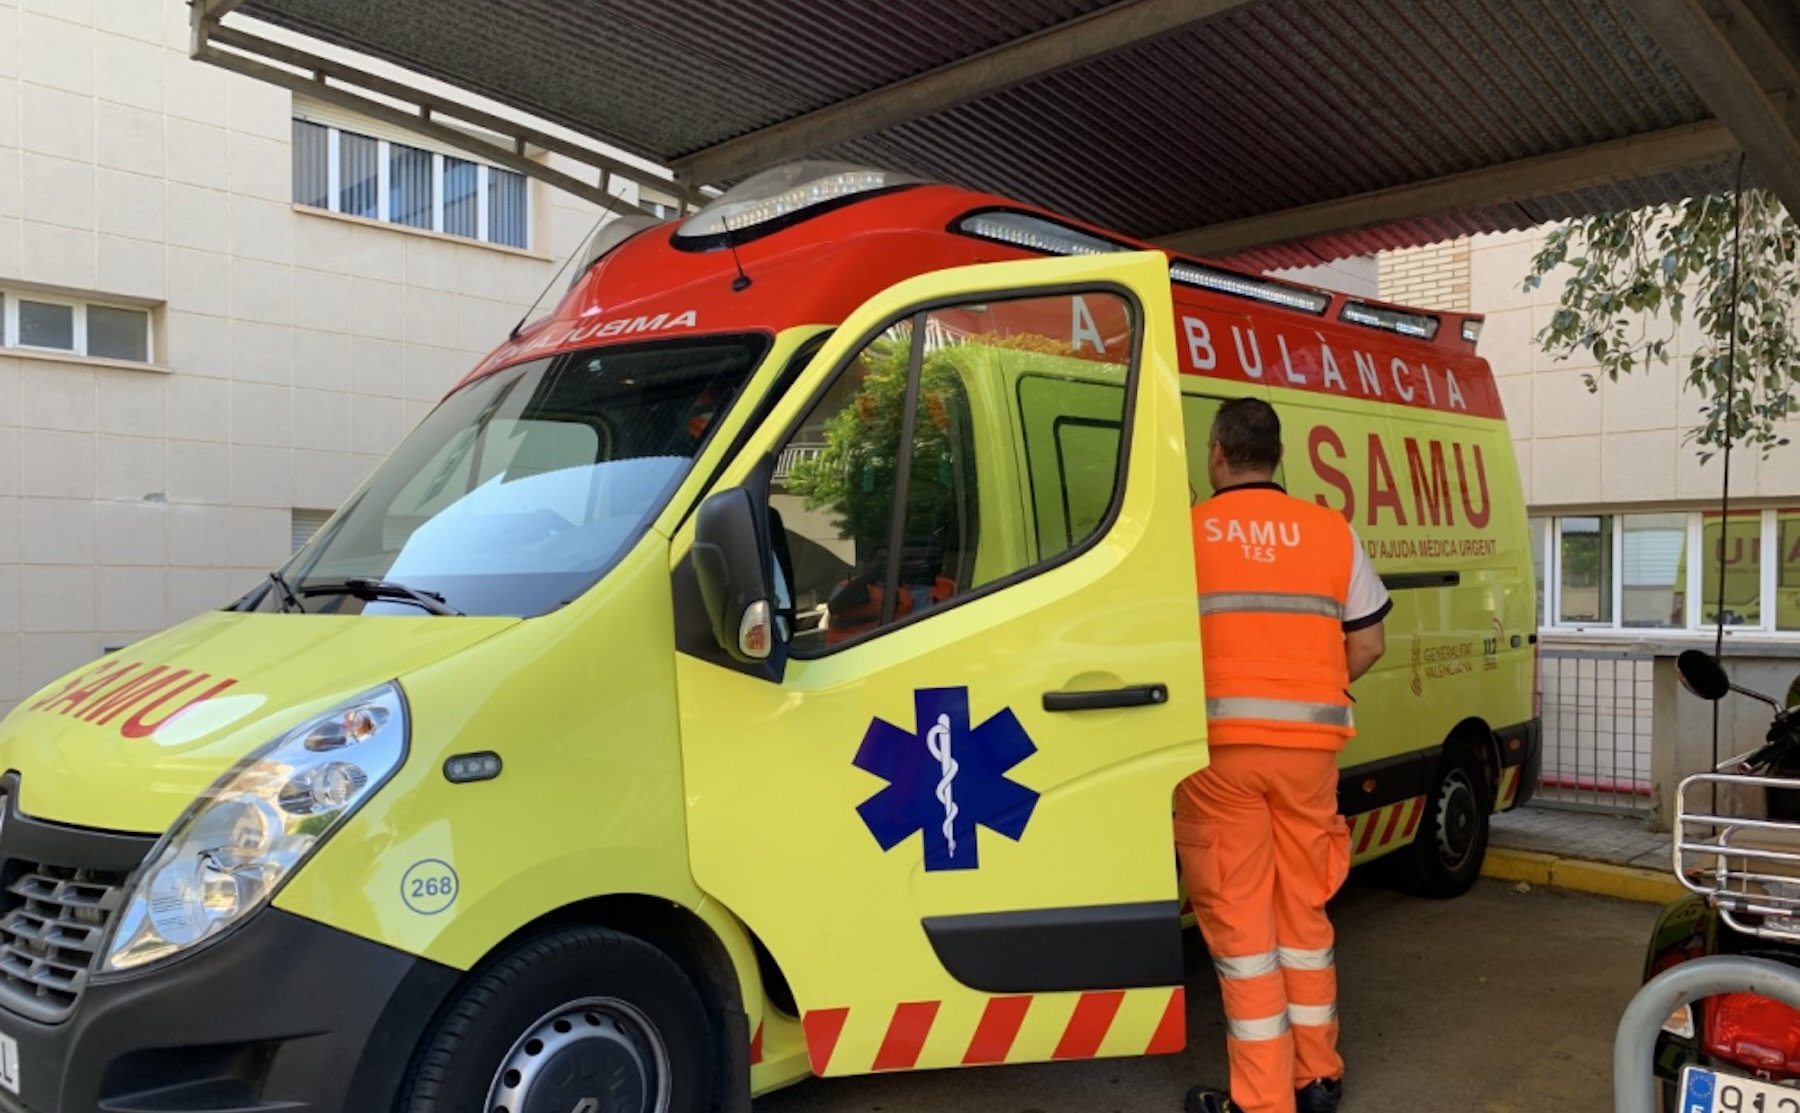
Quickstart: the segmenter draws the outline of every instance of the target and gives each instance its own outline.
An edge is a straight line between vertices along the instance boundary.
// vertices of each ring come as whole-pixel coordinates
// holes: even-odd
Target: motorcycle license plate
[[[1684,1069],[1681,1078],[1681,1097],[1677,1113],[1800,1113],[1800,1089],[1729,1075],[1691,1066]]]

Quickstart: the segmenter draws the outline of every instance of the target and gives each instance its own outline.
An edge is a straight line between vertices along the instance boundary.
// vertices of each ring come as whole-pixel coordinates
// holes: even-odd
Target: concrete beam
[[[676,159],[672,165],[687,180],[702,186],[738,177],[985,96],[1168,33],[1239,6],[1247,0],[1121,0],[1101,10],[911,77]]]
[[[1622,0],[1717,118],[1731,130],[1746,154],[1792,215],[1800,218],[1800,137],[1790,124],[1784,99],[1800,94],[1790,83],[1798,69],[1792,57],[1785,54],[1742,0],[1711,0],[1711,10],[1699,0]]]
[[[395,126],[409,129],[470,153],[483,160],[544,181],[571,194],[613,211],[633,208],[594,183],[584,181],[526,158],[517,148],[502,147],[476,138],[461,130],[369,98],[212,45],[202,45],[197,59],[301,94]]]
[[[1172,234],[1159,238],[1156,243],[1175,252],[1204,257],[1220,257],[1250,249],[1463,209],[1525,201],[1615,182],[1712,164],[1737,153],[1738,145],[1723,123],[1708,121],[1425,181]]]
[[[414,87],[233,28],[211,25],[193,58],[407,129],[547,183],[614,211],[637,207],[620,201],[603,187],[557,171],[525,156],[527,147],[551,152],[598,170],[602,183],[615,176],[664,193],[677,190],[677,184],[563,139],[472,107],[430,95]],[[492,143],[445,122],[450,119],[501,136],[507,144]],[[355,91],[362,90],[412,106],[409,110]]]

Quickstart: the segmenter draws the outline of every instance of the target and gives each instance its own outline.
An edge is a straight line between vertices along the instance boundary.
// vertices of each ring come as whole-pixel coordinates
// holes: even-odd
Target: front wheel
[[[1413,844],[1405,853],[1404,878],[1407,888],[1422,895],[1440,898],[1457,897],[1469,891],[1479,876],[1488,841],[1492,794],[1487,788],[1486,767],[1470,752],[1445,752],[1435,782],[1424,804],[1424,814]]]
[[[479,967],[434,1023],[413,1061],[398,1111],[410,1113],[700,1113],[711,1094],[707,1017],[695,988],[674,960],[640,939],[596,927],[568,925],[522,939]]]

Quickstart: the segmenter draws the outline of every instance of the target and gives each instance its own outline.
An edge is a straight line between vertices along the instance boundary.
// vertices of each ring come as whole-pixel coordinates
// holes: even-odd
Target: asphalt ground
[[[1485,879],[1461,899],[1439,902],[1412,897],[1357,879],[1333,902],[1340,980],[1341,1046],[1347,1061],[1345,1113],[1577,1113],[1602,1113],[1612,1108],[1611,1049],[1617,1019],[1638,985],[1645,946],[1657,909],[1653,905]],[[1188,951],[1189,1049],[1175,1056],[809,1080],[757,1100],[755,1113],[1126,1113],[1180,1110],[1184,1090],[1194,1082],[1222,1083],[1226,1076],[1223,1025],[1216,983],[1203,947],[1195,939]]]

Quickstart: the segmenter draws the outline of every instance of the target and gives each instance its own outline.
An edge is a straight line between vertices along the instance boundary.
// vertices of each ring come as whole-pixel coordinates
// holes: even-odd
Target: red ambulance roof
[[[742,232],[735,255],[716,240],[699,249],[683,243],[675,221],[642,231],[601,257],[550,313],[493,352],[457,386],[523,360],[596,345],[708,334],[779,331],[798,325],[836,325],[873,294],[908,277],[954,266],[1043,256],[1039,252],[958,232],[958,221],[975,211],[1007,210],[1133,249],[1154,248],[1005,198],[932,183],[844,199],[770,230]],[[1185,373],[1499,419],[1503,414],[1490,370],[1462,333],[1479,316],[1410,310],[1287,283],[1284,289],[1322,295],[1318,315],[1176,281],[1173,286],[1182,369]],[[1358,321],[1389,308],[1442,320],[1430,341]],[[1172,261],[1200,265],[1230,285],[1238,272],[1173,256]],[[1250,287],[1271,280],[1244,272],[1241,279]]]

